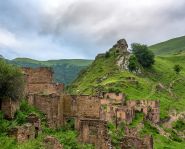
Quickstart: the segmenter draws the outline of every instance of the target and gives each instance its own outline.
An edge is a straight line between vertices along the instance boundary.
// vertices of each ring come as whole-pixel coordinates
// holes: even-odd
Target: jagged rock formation
[[[117,64],[121,70],[127,70],[128,68],[130,53],[128,50],[128,45],[125,39],[120,39],[113,47],[111,50],[113,49],[118,55],[117,60]]]

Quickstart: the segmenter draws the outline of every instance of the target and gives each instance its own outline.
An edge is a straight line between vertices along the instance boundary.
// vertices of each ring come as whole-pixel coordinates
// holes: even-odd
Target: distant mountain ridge
[[[156,55],[166,56],[169,55],[179,55],[183,54],[184,56],[185,52],[185,36],[181,36],[183,37],[179,37],[168,40],[157,44],[155,44],[149,47]]]
[[[53,68],[54,72],[54,80],[57,82],[61,83],[65,83],[66,85],[70,84],[73,80],[75,80],[79,73],[81,71],[91,64],[93,60],[75,59],[66,59],[56,60],[40,61],[27,58],[15,58],[17,59],[9,60],[8,61],[8,62],[17,66],[22,67],[29,67],[33,68],[42,67],[49,67]]]

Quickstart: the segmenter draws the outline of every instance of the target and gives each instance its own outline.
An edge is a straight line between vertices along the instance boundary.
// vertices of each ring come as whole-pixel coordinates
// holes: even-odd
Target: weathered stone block
[[[33,125],[29,123],[25,124],[21,126],[15,127],[17,128],[12,128],[9,133],[9,136],[13,137],[18,141],[16,142],[22,143],[28,140],[36,138],[35,137],[35,129]]]
[[[44,139],[45,149],[63,149],[62,143],[61,145],[60,142],[54,137],[50,136],[46,136]]]

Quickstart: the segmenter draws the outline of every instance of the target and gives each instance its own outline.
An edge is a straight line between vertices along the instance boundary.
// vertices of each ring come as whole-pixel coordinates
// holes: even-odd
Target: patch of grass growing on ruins
[[[135,117],[132,122],[129,126],[130,127],[137,127],[138,125],[139,124],[143,122],[144,118],[144,114],[139,112],[137,112],[135,116]]]
[[[22,100],[20,104],[20,109],[16,112],[15,117],[15,121],[18,122],[16,123],[20,125],[26,123],[26,119],[29,114],[33,113],[40,117],[41,119],[41,121],[44,117],[43,113],[42,113],[34,107],[28,104],[28,102],[24,100]]]
[[[76,138],[78,138],[78,134],[77,131],[73,130],[67,130],[63,128],[56,130],[51,129],[47,129],[47,132],[45,129],[44,134],[46,135],[50,135],[55,137],[59,140],[62,145],[63,143],[64,148],[67,149],[94,149],[94,146],[89,144],[85,144],[79,143],[78,139]]]
[[[26,101],[22,101],[20,105],[20,110],[17,111],[16,115],[14,120],[6,120],[3,118],[3,114],[4,113],[0,112],[0,149],[44,149],[44,145],[43,141],[46,136],[50,135],[56,137],[64,147],[66,149],[94,149],[94,146],[89,144],[85,144],[79,143],[78,138],[78,133],[73,128],[73,121],[72,121],[60,129],[55,130],[47,127],[44,115],[35,108],[29,105]],[[30,113],[34,113],[38,115],[40,117],[42,124],[42,133],[40,133],[36,139],[25,141],[27,142],[21,143],[17,143],[14,138],[8,137],[8,131],[13,127],[26,123],[26,118]]]
[[[117,127],[116,129],[116,125],[110,122],[108,124],[108,134],[111,139],[113,147],[116,149],[120,149],[120,143],[123,138],[123,137],[125,134],[124,129],[125,131],[125,125],[124,123],[120,123]]]

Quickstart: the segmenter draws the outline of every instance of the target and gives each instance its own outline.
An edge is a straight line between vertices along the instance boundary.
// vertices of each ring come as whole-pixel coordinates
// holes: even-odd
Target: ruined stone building
[[[51,68],[43,67],[39,67],[41,68],[33,68],[35,69],[29,68],[22,68],[22,70],[25,76],[26,82],[26,91],[25,89],[26,94],[35,94],[39,93],[46,94],[58,93],[63,92],[64,88],[64,84],[60,84],[56,83],[53,82],[53,72]]]
[[[125,95],[121,93],[118,94],[114,93],[103,93],[99,96],[79,95],[68,95],[64,93],[64,84],[58,84],[53,82],[53,71],[49,68],[37,68],[33,69],[29,68],[22,68],[23,72],[25,76],[26,86],[25,93],[29,104],[34,106],[44,113],[47,119],[47,123],[50,128],[59,128],[72,119],[75,121],[75,129],[79,131],[79,141],[86,143],[91,143],[95,145],[97,149],[107,149],[111,147],[111,143],[108,137],[107,128],[107,122],[113,122],[117,124],[124,122],[127,124],[130,124],[134,118],[136,112],[142,112],[145,114],[145,118],[149,120],[154,123],[159,123],[159,101],[153,101],[137,100],[125,101]],[[29,115],[28,120],[29,124],[26,124],[15,129],[12,134],[14,136],[21,142],[27,138],[33,138],[38,135],[38,133],[40,130],[39,123],[40,123],[38,119],[34,118],[34,115]],[[126,136],[122,141],[122,148],[128,147],[129,143],[135,145],[135,142],[143,147],[150,146],[149,141],[145,141],[148,139],[141,139],[136,137]],[[3,107],[6,115],[13,117],[14,114],[17,108],[18,103],[13,103],[15,102],[11,100],[7,100],[3,103]],[[32,129],[35,129],[34,134],[32,130]],[[10,111],[6,109],[11,109]]]
[[[136,110],[134,111],[143,112],[145,114],[145,118],[149,120],[154,123],[158,123],[160,120],[160,110],[159,101],[143,100],[131,100],[126,102],[127,107],[133,108]]]

